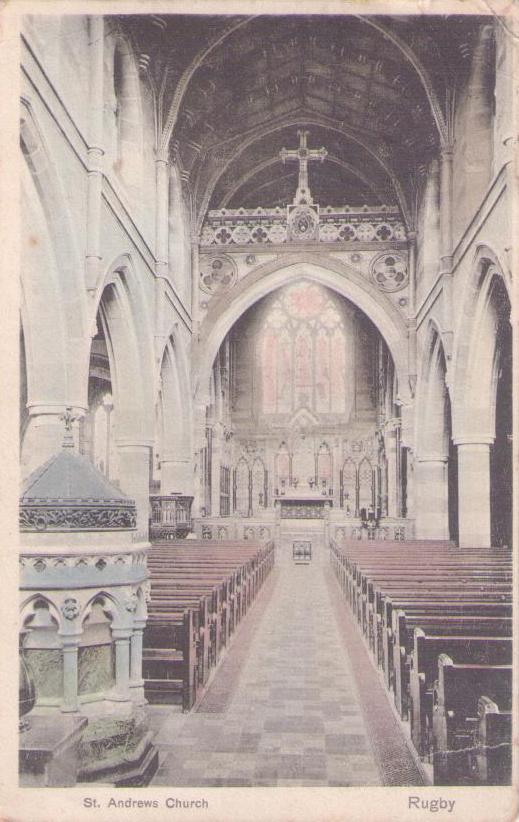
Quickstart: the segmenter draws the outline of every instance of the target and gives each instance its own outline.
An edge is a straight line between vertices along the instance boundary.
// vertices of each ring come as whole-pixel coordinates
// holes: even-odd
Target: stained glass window
[[[291,414],[304,407],[319,414],[325,413],[340,414],[346,411],[346,338],[343,318],[338,299],[326,289],[311,282],[302,282],[283,288],[272,304],[263,324],[259,349],[262,392],[262,409],[265,414]]]

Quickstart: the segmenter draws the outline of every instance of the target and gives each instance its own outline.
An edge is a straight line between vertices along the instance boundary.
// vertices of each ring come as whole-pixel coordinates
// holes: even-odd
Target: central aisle
[[[174,786],[359,786],[383,784],[376,759],[370,745],[366,722],[344,642],[339,632],[337,618],[342,619],[335,596],[335,582],[326,567],[316,564],[301,566],[287,563],[277,567],[239,631],[225,661],[217,673],[197,711],[190,714],[169,714],[165,708],[152,709],[156,726],[162,720],[156,741],[161,751],[161,765],[152,784]]]

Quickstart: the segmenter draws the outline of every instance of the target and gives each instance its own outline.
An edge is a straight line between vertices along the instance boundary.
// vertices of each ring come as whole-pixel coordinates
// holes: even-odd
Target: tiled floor
[[[198,712],[185,715],[172,713],[165,708],[152,709],[154,723],[160,729],[156,740],[161,750],[161,764],[153,784],[172,786],[361,786],[382,784],[377,761],[370,747],[369,735],[344,642],[341,637],[325,566],[280,564],[242,625],[223,666],[217,673]],[[233,666],[233,656],[243,662]]]

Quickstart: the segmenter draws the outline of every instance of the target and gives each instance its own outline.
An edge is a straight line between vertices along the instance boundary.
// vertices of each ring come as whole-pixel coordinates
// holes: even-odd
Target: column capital
[[[143,619],[134,619],[133,627],[133,631],[136,632],[140,632],[142,633],[145,628],[147,623],[147,619],[145,618],[141,618]]]
[[[164,164],[169,165],[169,148],[166,146],[160,146],[156,151],[155,162],[158,164]]]
[[[70,402],[63,402],[62,404],[58,404],[49,402],[39,402],[35,402],[27,405],[29,416],[53,415],[60,416],[65,412],[67,408],[71,408],[71,412],[73,416],[85,416],[88,410],[86,407],[78,403]]]
[[[495,437],[488,435],[472,435],[453,438],[454,445],[463,447],[463,446],[479,448],[488,447],[494,443]]]
[[[58,636],[60,640],[61,646],[63,651],[72,650],[76,650],[79,646],[79,645],[83,631],[79,632],[71,633],[66,633],[58,632]]]
[[[114,628],[112,627],[111,631],[112,637],[115,642],[125,641],[129,641],[132,635],[133,631],[132,627],[128,627],[122,628]]]
[[[127,437],[123,438],[116,438],[116,444],[118,448],[137,451],[154,446],[154,439],[149,439],[137,440],[133,438]]]

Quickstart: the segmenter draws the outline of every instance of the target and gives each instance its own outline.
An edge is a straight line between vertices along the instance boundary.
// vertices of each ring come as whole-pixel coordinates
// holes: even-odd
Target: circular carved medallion
[[[212,294],[218,291],[230,289],[236,283],[237,273],[235,262],[228,256],[221,253],[216,255],[203,255],[200,260],[200,277],[201,287],[208,293]]]
[[[292,209],[289,215],[289,225],[290,235],[293,240],[307,240],[316,238],[318,225],[318,217],[314,209],[306,205],[302,205]]]
[[[371,267],[372,277],[379,288],[383,291],[390,292],[397,291],[405,287],[408,282],[408,273],[405,259],[400,254],[384,252],[376,257],[373,261]]]

